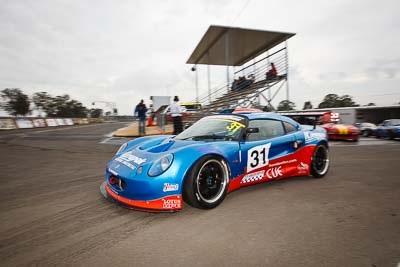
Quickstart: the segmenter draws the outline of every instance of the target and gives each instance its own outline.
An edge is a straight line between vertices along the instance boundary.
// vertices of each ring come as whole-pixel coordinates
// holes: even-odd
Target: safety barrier
[[[101,123],[105,122],[104,118],[16,118],[4,117],[0,119],[0,130],[28,129],[31,128],[41,128],[50,127],[65,126],[80,125],[96,123]]]

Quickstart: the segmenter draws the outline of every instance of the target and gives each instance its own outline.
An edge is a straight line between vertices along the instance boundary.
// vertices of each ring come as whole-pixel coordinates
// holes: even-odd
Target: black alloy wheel
[[[224,160],[211,156],[206,156],[197,162],[193,167],[185,180],[183,196],[185,201],[192,206],[200,208],[209,209],[216,207],[222,202],[226,195],[229,183],[229,170]]]
[[[330,163],[329,156],[329,152],[328,147],[322,144],[318,144],[320,145],[317,145],[314,151],[311,162],[311,174],[316,178],[320,178],[324,176],[325,176],[329,169]]]

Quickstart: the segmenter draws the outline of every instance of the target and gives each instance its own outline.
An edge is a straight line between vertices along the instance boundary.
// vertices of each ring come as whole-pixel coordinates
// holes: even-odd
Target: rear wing
[[[337,123],[339,120],[339,113],[322,111],[308,111],[304,112],[281,112],[278,114],[289,117],[301,124],[308,125],[313,125],[315,129],[316,125],[316,124],[327,123]]]

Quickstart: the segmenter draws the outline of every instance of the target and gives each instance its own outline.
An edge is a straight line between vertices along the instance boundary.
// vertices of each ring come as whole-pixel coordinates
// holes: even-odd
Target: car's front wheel
[[[396,136],[394,131],[389,131],[388,136],[390,140],[396,139],[395,138]]]
[[[185,180],[183,191],[183,198],[188,204],[194,207],[206,209],[210,209],[219,205],[225,197],[227,193],[229,182],[229,173],[228,168],[224,160],[214,156],[206,156],[197,161],[188,174]]]
[[[318,144],[315,149],[312,157],[311,164],[311,174],[316,178],[320,178],[324,176],[325,176],[329,169],[330,164],[329,157],[329,151],[326,145],[322,144]]]

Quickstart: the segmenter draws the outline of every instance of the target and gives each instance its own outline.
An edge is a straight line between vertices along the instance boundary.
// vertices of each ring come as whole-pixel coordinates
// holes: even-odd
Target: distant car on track
[[[375,132],[375,136],[378,138],[390,138],[388,139],[400,138],[400,119],[390,119],[384,121],[376,128]]]
[[[367,137],[370,136],[374,135],[375,132],[377,127],[374,123],[364,122],[360,123],[356,123],[355,125],[360,131],[360,135]]]
[[[323,127],[327,132],[329,140],[348,140],[357,141],[359,140],[359,136],[360,130],[356,127],[352,125],[348,124],[347,124],[326,123],[325,123],[319,126]]]
[[[122,145],[112,160],[106,165],[106,180],[101,187],[101,191],[105,197],[129,208],[150,211],[176,211],[182,208],[183,200],[193,207],[208,209],[218,206],[224,199],[227,193],[242,187],[267,181],[297,176],[311,175],[318,178],[327,174],[329,167],[328,145],[326,131],[320,127],[302,126],[289,118],[271,113],[248,113],[244,114],[222,114],[205,117],[177,136],[151,136],[138,138]]]
[[[356,127],[352,125],[348,124],[340,124],[339,113],[322,111],[305,111],[303,112],[284,112],[279,114],[291,117],[291,118],[302,123],[309,124],[309,123],[318,124],[327,131],[329,141],[330,140],[346,140],[359,141],[359,134],[360,130]]]

